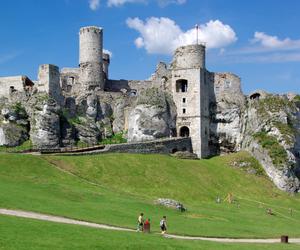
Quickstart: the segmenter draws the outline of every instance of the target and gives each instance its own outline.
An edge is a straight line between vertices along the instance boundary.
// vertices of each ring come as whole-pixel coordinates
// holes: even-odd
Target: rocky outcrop
[[[250,153],[259,161],[268,176],[278,188],[286,192],[294,193],[298,191],[300,186],[300,182],[295,173],[292,166],[288,162],[279,166],[274,163],[274,159],[270,158],[270,152],[266,149],[263,148],[260,144],[255,141],[251,141],[247,148]]]
[[[180,211],[183,212],[187,210],[182,203],[179,202],[175,200],[166,198],[160,198],[155,201],[155,204],[164,206],[166,207],[175,209]]]
[[[242,139],[243,113],[245,109],[245,97],[241,91],[240,80],[237,76],[229,73],[219,74],[213,73],[214,89],[210,92],[214,94],[210,98],[210,112],[211,116],[210,133],[211,154],[213,155],[225,153],[235,152],[240,149],[240,144]]]
[[[27,109],[30,116],[29,118],[30,122],[30,137],[33,145],[38,148],[55,148],[60,146],[60,124],[59,109],[60,109],[55,100],[50,98],[46,95],[42,96],[38,95],[35,97],[31,98],[27,104]]]
[[[176,115],[175,110],[175,105],[172,100],[168,95],[168,94],[155,88],[151,88],[146,90],[140,94],[137,101],[137,105],[133,108],[129,114],[128,119],[128,141],[141,141],[157,139],[157,138],[170,137],[175,128],[175,121]]]
[[[10,103],[6,100],[5,104],[1,105],[0,112],[0,146],[7,146],[12,147],[17,146],[21,144],[29,138],[29,123],[27,119],[28,117],[26,112],[24,108],[20,102],[14,103]]]

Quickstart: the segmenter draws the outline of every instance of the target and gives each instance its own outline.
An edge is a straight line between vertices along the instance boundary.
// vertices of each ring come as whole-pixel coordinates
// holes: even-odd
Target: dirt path
[[[89,222],[66,218],[64,217],[50,215],[33,212],[23,211],[19,210],[1,209],[0,207],[0,214],[3,215],[15,216],[18,217],[34,219],[59,223],[79,225],[95,228],[110,230],[122,231],[135,232],[135,230],[131,229],[113,226],[102,224],[93,223]],[[227,243],[280,243],[280,239],[245,239],[223,238],[203,237],[189,236],[185,236],[166,234],[165,237],[170,238],[184,240],[202,240],[218,242]],[[295,243],[300,244],[300,238],[296,238],[292,239],[288,239],[290,243]]]

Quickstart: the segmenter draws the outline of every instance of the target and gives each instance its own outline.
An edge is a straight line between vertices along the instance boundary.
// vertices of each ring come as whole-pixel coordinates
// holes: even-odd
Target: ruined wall
[[[44,65],[40,65],[39,69],[38,78],[38,90],[41,92],[45,92],[47,93],[60,104],[64,103],[63,102],[63,98],[61,93],[60,80],[60,74],[59,69],[56,65],[46,64],[42,64]]]
[[[104,88],[103,63],[103,32],[102,28],[97,27],[93,26],[87,26],[89,27],[84,27],[80,29],[79,39],[80,47],[79,53],[80,79],[83,88],[90,90],[98,87],[103,90]]]
[[[62,90],[66,93],[71,93],[73,89],[75,91],[80,84],[79,81],[79,75],[80,71],[79,68],[63,68],[60,73],[61,81],[61,86]]]
[[[24,80],[23,82],[24,77],[22,76],[13,76],[9,77],[0,77],[0,97],[2,96],[7,98],[12,90],[12,86],[14,90],[19,91],[24,91]]]
[[[148,153],[155,154],[168,154],[173,153],[177,151],[185,151],[192,152],[192,146],[190,138],[172,138],[170,139],[164,139],[152,141],[132,143],[114,144],[110,145],[106,145],[105,149],[101,150],[90,151],[78,153],[69,153],[63,155],[89,155],[94,154],[109,153],[113,152],[118,153],[139,153],[146,154],[144,153],[150,154]]]
[[[109,70],[110,58],[109,54],[105,53],[103,53],[103,66],[104,78],[107,79],[109,78]]]

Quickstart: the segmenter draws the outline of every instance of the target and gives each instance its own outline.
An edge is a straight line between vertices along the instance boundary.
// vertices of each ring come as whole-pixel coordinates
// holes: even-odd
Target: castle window
[[[180,79],[176,81],[176,92],[187,92],[188,86],[188,81],[185,79]]]
[[[184,107],[183,109],[183,114],[187,113],[186,112],[186,109]]]
[[[225,82],[225,87],[228,88],[231,86],[231,81],[227,80]]]
[[[72,85],[74,84],[75,78],[73,77],[69,77],[68,80],[67,84]]]
[[[186,98],[183,98],[182,101],[184,103],[186,103]]]
[[[190,133],[189,128],[185,126],[184,126],[180,128],[180,137],[189,137]]]

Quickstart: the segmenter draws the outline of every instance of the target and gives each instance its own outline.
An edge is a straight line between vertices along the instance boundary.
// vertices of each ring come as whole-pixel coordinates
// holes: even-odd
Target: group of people
[[[150,220],[149,218],[145,220],[144,219],[144,214],[142,213],[140,213],[139,217],[138,215],[138,220],[137,231],[140,232],[144,231],[146,228],[150,230]],[[166,216],[163,216],[161,220],[160,219],[160,224],[161,234],[165,234],[167,230],[167,227]]]

